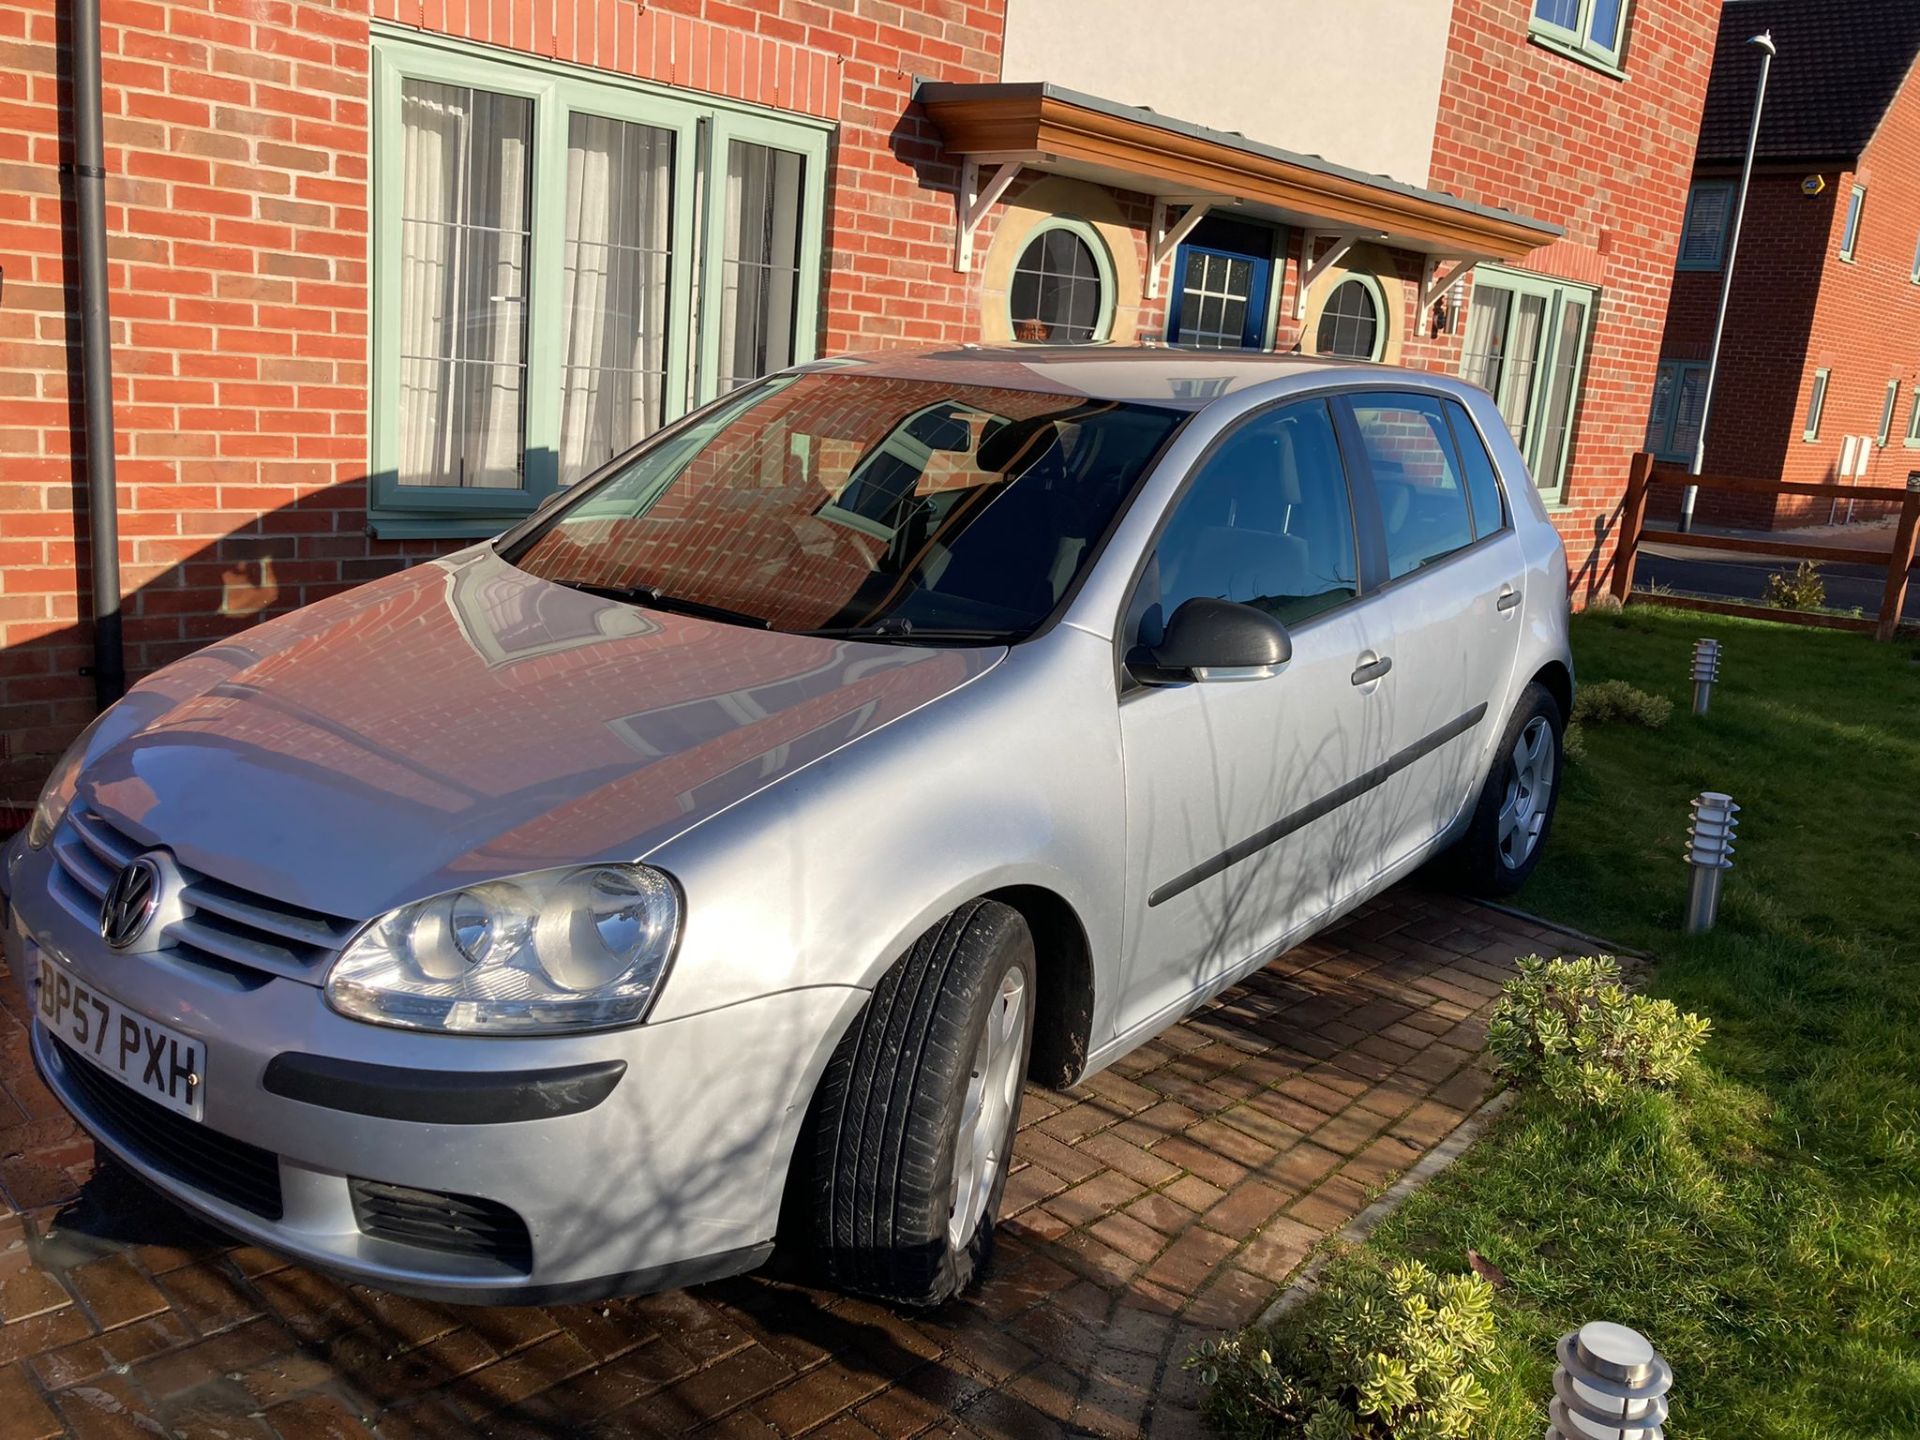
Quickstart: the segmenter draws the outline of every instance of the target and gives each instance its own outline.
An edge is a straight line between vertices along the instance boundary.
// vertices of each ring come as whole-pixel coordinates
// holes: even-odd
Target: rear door
[[[1483,772],[1488,750],[1503,727],[1518,645],[1525,561],[1493,464],[1467,409],[1449,397],[1431,392],[1383,389],[1347,393],[1342,400],[1384,553],[1385,584],[1373,602],[1386,630],[1383,655],[1392,665],[1381,686],[1390,693],[1394,777],[1381,787],[1384,867],[1403,858],[1441,833],[1466,805]]]
[[[1208,595],[1258,606],[1288,625],[1294,653],[1280,674],[1266,679],[1128,687],[1119,699],[1127,810],[1126,969],[1115,1033],[1161,1024],[1371,874],[1379,840],[1371,807],[1343,800],[1386,755],[1389,737],[1377,683],[1353,676],[1375,653],[1371,608],[1362,598],[1352,502],[1331,406],[1318,397],[1258,412],[1227,432],[1200,462],[1170,511],[1122,623],[1123,653],[1156,643],[1167,618],[1187,599]]]

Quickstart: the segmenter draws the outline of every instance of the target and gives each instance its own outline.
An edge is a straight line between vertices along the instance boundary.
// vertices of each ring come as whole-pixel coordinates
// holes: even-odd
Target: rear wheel
[[[816,1250],[834,1284],[903,1304],[936,1305],[967,1288],[987,1261],[1007,1173],[1031,1044],[1035,971],[1033,941],[1022,916],[999,902],[980,900],[967,903],[934,926],[884,978],[828,1065],[812,1114],[812,1227]]]
[[[1559,790],[1564,719],[1552,694],[1536,682],[1526,688],[1505,732],[1468,829],[1456,850],[1466,884],[1477,893],[1493,896],[1509,895],[1521,887],[1537,865],[1549,832]]]

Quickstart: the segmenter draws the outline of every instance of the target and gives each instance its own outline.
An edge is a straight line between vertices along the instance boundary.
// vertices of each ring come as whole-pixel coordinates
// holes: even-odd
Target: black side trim
[[[438,1072],[350,1061],[325,1056],[290,1052],[275,1056],[265,1070],[262,1084],[270,1094],[335,1110],[415,1123],[458,1125],[512,1123],[571,1115],[593,1109],[610,1094],[626,1070],[626,1061],[613,1060],[538,1071]]]
[[[1392,776],[1476,727],[1489,707],[1483,702],[1375,767],[1157,888],[1148,896],[1148,907],[1156,907],[1378,787]]]

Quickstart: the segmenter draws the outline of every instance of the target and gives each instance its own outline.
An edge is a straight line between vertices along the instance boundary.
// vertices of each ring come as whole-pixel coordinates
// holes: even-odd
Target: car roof
[[[891,380],[925,380],[1098,399],[1116,399],[1190,411],[1205,409],[1215,400],[1279,380],[1315,378],[1348,383],[1373,377],[1428,386],[1447,379],[1430,371],[1303,355],[1275,355],[1247,349],[1184,349],[1173,346],[962,346],[887,349],[834,357],[794,368],[802,372],[846,371]]]
[[[1228,395],[1280,380],[1315,377],[1343,383],[1372,376],[1427,385],[1440,378],[1430,371],[1336,359],[1235,350],[1192,349],[1158,345],[1086,345],[1072,346],[963,344],[880,351],[842,356],[796,367],[803,372],[841,371],[888,379],[908,379],[1052,393],[1100,401],[1130,401],[1195,412]]]

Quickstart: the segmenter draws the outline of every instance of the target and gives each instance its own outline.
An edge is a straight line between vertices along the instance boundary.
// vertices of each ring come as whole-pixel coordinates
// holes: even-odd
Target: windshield
[[[1071,587],[1143,471],[1184,417],[1178,410],[1025,391],[824,372],[773,380],[637,454],[506,557],[540,578],[650,604],[788,631],[867,635],[882,639],[1011,642],[1036,629]]]

